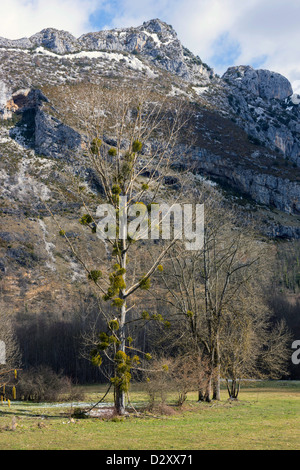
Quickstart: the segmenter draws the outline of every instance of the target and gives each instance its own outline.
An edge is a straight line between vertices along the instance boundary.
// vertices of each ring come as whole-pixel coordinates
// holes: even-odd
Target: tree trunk
[[[238,398],[240,386],[240,381],[236,379],[233,379],[232,382],[232,390],[231,394],[233,399],[237,400]]]
[[[204,401],[208,402],[209,404],[211,401],[211,395],[212,377],[212,369],[209,373],[205,389],[204,396]]]
[[[220,351],[219,338],[217,337],[216,341],[216,345],[214,355],[214,365],[213,386],[213,400],[221,401],[220,400],[220,368],[221,370],[220,361]]]
[[[123,390],[121,389],[119,385],[116,385],[115,390],[114,399],[115,403],[114,404],[116,413],[121,416],[125,414],[125,394]]]
[[[124,415],[126,406],[125,401],[125,385],[123,373],[118,370],[118,363],[115,363],[115,377],[117,380],[115,384],[114,397],[115,402],[114,404],[116,413],[119,415]],[[117,349],[117,352],[121,351],[125,354],[126,344],[125,332],[126,312],[127,308],[126,301],[126,289],[122,288],[119,292],[119,298],[124,301],[123,305],[122,305],[120,310],[119,327],[119,339],[120,343]],[[126,270],[127,265],[126,244],[125,246],[124,233],[123,236],[123,247],[124,251],[122,253],[120,266]],[[126,274],[123,275],[124,281],[126,281]]]
[[[227,380],[227,388],[230,399],[234,400],[238,400],[238,398],[240,387],[240,380],[234,379],[232,379],[230,388],[229,385],[229,380]]]
[[[216,376],[214,377],[213,386],[213,400],[215,400],[220,401],[221,397],[220,396],[220,375],[218,371],[218,369],[217,368],[215,372]]]

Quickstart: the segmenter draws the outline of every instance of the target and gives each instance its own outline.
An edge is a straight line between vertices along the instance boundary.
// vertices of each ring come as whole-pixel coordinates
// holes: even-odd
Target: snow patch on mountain
[[[35,54],[43,54],[52,57],[60,59],[64,58],[65,59],[73,60],[82,58],[95,59],[99,59],[119,62],[123,61],[129,68],[139,71],[145,71],[149,77],[154,78],[157,76],[150,67],[144,64],[141,60],[136,57],[132,56],[125,56],[124,54],[113,52],[91,51],[82,51],[78,53],[70,54],[65,54],[63,55],[54,53],[40,46],[35,50]]]
[[[294,94],[291,96],[291,100],[294,105],[299,105],[300,103],[300,95],[298,94]]]

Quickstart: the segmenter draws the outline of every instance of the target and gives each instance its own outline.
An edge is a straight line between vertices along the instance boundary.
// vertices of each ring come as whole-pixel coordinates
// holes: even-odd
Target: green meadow
[[[213,402],[209,404],[197,403],[197,393],[189,393],[187,401],[181,409],[175,408],[172,397],[164,413],[145,411],[148,396],[138,387],[134,387],[129,398],[135,409],[129,408],[129,415],[123,418],[100,418],[75,419],[71,418],[75,406],[68,403],[54,404],[11,403],[9,408],[6,402],[0,406],[0,450],[7,450],[228,450],[300,450],[300,382],[263,382],[249,385],[241,391],[239,401],[229,402],[225,390],[222,391],[221,402]],[[103,386],[85,387],[85,403],[97,402],[105,390]],[[106,397],[108,406],[113,398],[111,394]]]

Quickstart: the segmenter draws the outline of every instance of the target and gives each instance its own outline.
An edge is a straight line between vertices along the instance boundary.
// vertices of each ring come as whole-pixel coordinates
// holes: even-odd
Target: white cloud
[[[0,36],[12,39],[17,39],[23,37],[28,37],[45,28],[50,27],[67,30],[76,36],[83,34],[89,30],[89,15],[102,3],[96,0],[0,0],[0,16],[1,20],[0,29]]]
[[[297,80],[292,83],[295,94],[296,93],[300,95],[300,80]]]
[[[248,14],[238,20],[234,26],[232,34],[238,39],[241,45],[241,54],[238,60],[243,63],[250,63],[259,55],[266,55],[264,67],[281,73],[289,78],[292,82],[300,78],[300,30],[299,26],[300,10],[300,4],[299,0],[264,0],[258,4],[257,8],[250,8],[247,13]]]

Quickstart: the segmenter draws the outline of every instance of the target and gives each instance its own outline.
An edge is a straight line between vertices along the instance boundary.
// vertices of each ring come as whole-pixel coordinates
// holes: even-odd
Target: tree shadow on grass
[[[24,409],[12,410],[12,409],[9,411],[5,411],[1,410],[0,413],[0,420],[2,416],[9,417],[9,416],[14,417],[12,416],[21,417],[44,418],[45,419],[62,418],[70,415],[69,414],[68,412],[58,415],[46,415],[42,413],[37,413],[39,414],[28,412],[28,410]]]

